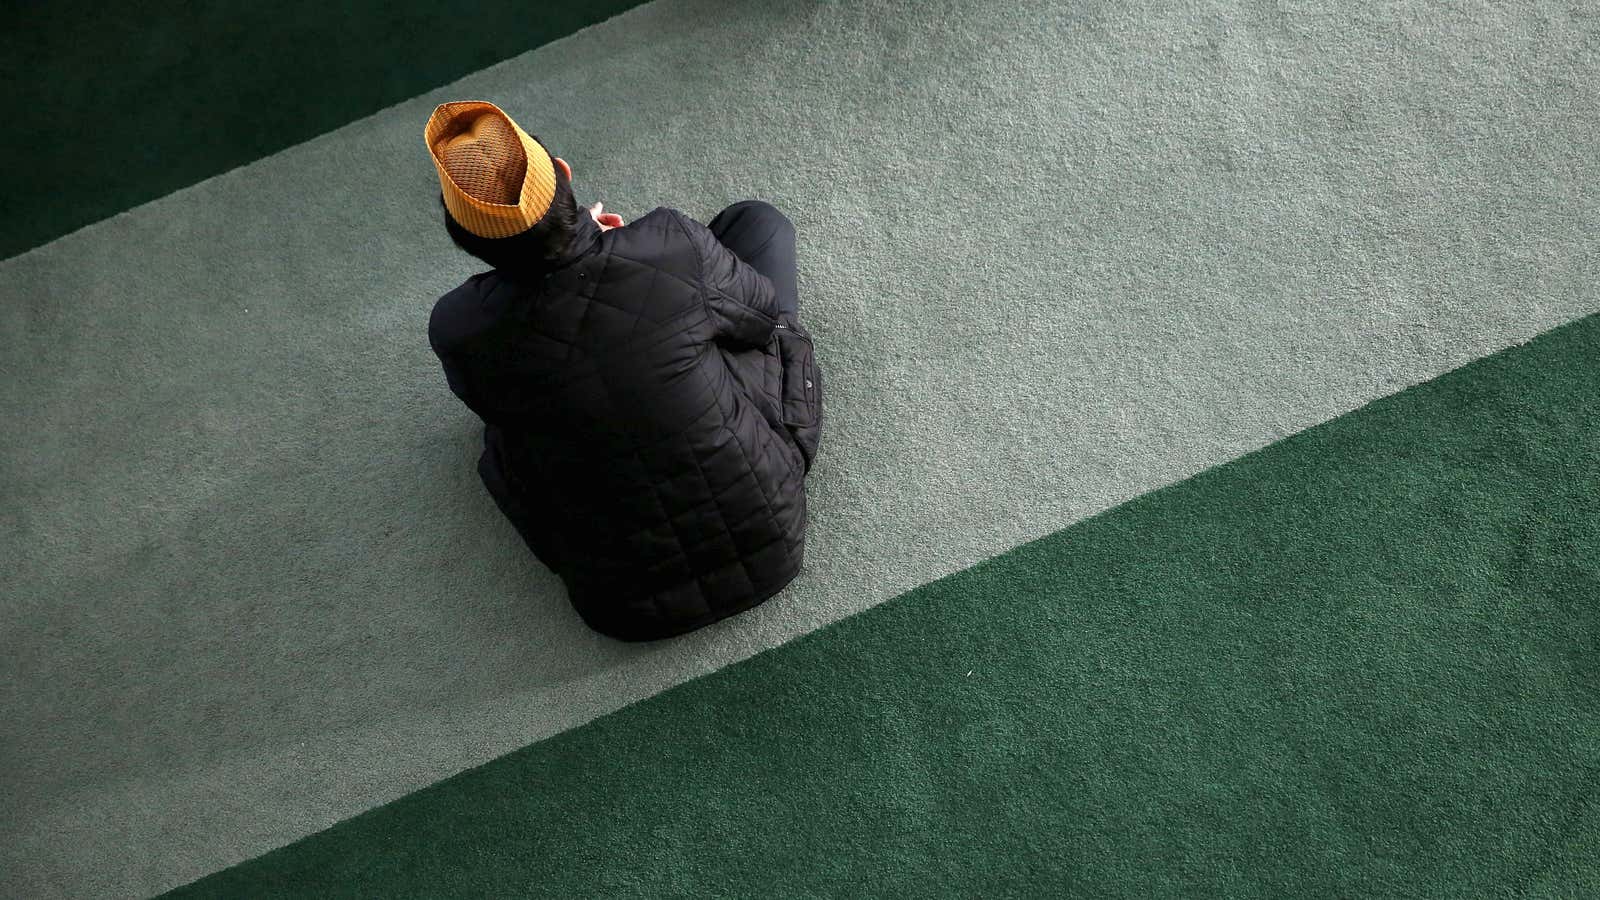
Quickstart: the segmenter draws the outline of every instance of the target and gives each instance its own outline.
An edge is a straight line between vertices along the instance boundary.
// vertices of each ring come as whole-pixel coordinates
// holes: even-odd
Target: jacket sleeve
[[[477,411],[458,346],[471,325],[469,317],[462,311],[468,307],[464,302],[462,289],[458,288],[438,300],[430,315],[427,334],[429,345],[439,360],[444,372],[450,390],[467,406]]]
[[[566,557],[562,538],[553,527],[553,511],[541,507],[542,499],[529,484],[526,478],[515,477],[506,471],[499,452],[499,432],[495,425],[486,425],[484,432],[484,447],[478,462],[478,471],[487,491],[501,512],[511,523],[533,555],[548,568],[560,575],[566,570]]]
[[[771,281],[721,243],[710,229],[682,213],[677,214],[699,258],[706,303],[715,327],[714,336],[724,342],[763,347],[770,341],[777,318],[776,291]]]
[[[433,349],[444,371],[449,389],[466,405],[471,409],[476,410],[469,392],[465,375],[456,357],[448,351],[438,345],[434,345]]]

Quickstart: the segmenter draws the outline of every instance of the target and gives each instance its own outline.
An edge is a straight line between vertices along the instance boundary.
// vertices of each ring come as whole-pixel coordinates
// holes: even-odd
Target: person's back
[[[706,227],[673,209],[659,208],[624,228],[616,217],[575,213],[569,169],[489,103],[443,104],[430,120],[426,138],[439,170],[448,227],[459,245],[495,265],[439,299],[430,318],[429,341],[442,361],[451,389],[487,423],[479,473],[498,504],[538,557],[563,578],[576,611],[595,629],[623,639],[650,639],[689,631],[760,603],[792,581],[803,561],[806,519],[804,479],[816,451],[821,425],[821,380],[806,332],[795,316],[792,225],[766,203],[735,204]],[[511,179],[517,195],[482,172],[507,162],[529,169],[548,163],[555,179]],[[744,246],[777,277],[769,278],[724,245]],[[487,150],[462,164],[477,135],[492,131]],[[503,124],[520,136],[522,153],[504,151]]]

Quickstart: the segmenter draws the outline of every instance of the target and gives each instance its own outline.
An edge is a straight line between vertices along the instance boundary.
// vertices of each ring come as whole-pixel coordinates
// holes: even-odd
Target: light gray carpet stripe
[[[1580,3],[1399,4],[1383,11],[1329,13],[1323,4],[662,1],[0,264],[0,517],[5,814],[0,889],[12,895],[137,895],[180,883],[738,659],[1597,308],[1596,22]],[[476,483],[477,422],[448,395],[423,333],[431,301],[475,269],[443,235],[420,126],[437,101],[481,97],[500,103],[575,165],[580,197],[631,217],[665,203],[707,219],[721,204],[754,195],[788,209],[800,228],[803,306],[829,377],[828,433],[814,478],[808,568],[793,589],[760,610],[677,642],[624,647],[586,632]]]

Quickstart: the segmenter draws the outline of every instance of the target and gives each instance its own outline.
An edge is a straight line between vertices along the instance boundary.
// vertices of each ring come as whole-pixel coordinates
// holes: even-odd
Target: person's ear
[[[572,180],[572,170],[569,164],[563,159],[559,157],[554,158],[554,163],[562,170],[563,170],[569,182]]]

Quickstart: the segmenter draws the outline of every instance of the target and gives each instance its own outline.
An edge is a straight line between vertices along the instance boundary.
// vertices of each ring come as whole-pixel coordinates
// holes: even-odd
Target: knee
[[[760,200],[745,200],[734,204],[725,209],[719,216],[748,218],[778,232],[793,235],[795,231],[792,221],[776,207],[766,201]]]

